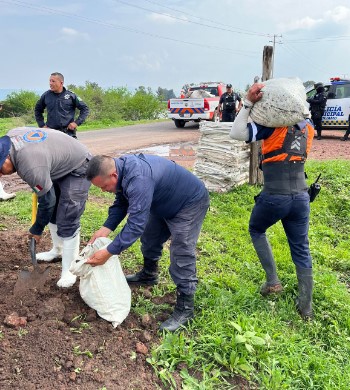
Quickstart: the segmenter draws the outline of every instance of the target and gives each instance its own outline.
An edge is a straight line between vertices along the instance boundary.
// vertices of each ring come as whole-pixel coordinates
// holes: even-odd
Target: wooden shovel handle
[[[36,220],[37,211],[38,205],[37,207],[38,199],[37,194],[33,192],[32,195],[32,221],[31,219],[32,224],[34,224]]]

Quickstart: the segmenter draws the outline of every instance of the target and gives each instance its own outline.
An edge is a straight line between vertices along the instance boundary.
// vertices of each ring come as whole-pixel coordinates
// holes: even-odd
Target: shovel
[[[38,265],[36,257],[36,243],[35,238],[31,238],[30,243],[30,251],[32,264],[34,269],[32,272],[29,270],[21,270],[17,281],[14,288],[14,293],[15,295],[29,289],[35,288],[39,288],[43,287],[49,275],[50,266],[43,269]],[[33,192],[32,199],[32,224],[36,221],[37,208],[37,195]]]

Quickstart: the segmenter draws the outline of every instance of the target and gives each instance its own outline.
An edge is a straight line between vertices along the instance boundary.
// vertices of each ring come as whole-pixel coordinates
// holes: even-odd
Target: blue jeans
[[[202,225],[209,206],[209,195],[207,194],[199,201],[180,210],[176,216],[171,219],[166,219],[154,215],[150,215],[147,225],[141,239],[141,249],[143,257],[156,262],[161,258],[164,243],[171,237],[170,250],[170,265],[169,272],[178,290],[185,294],[194,294],[198,280],[196,274],[196,246]]]
[[[292,259],[295,265],[304,268],[312,268],[312,261],[309,248],[308,234],[310,207],[309,196],[307,192],[291,195],[286,195],[270,194],[262,192],[257,198],[250,219],[249,226],[249,230],[252,240],[254,241],[266,236],[266,230],[271,226],[281,220],[285,232],[288,240]]]

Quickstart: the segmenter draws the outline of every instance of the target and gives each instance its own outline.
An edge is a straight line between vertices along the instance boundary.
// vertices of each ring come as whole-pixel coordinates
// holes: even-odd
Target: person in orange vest
[[[262,168],[264,180],[264,186],[262,192],[255,197],[255,204],[249,222],[249,232],[258,257],[266,275],[266,282],[261,286],[260,293],[264,296],[282,292],[283,288],[277,273],[275,261],[270,244],[266,235],[266,230],[281,220],[288,241],[292,259],[295,264],[298,282],[297,309],[304,320],[312,318],[312,295],[313,285],[312,262],[309,248],[308,231],[309,227],[310,199],[304,171],[305,161],[310,150],[314,134],[314,128],[311,121],[307,119],[294,125],[275,128],[269,128],[247,120],[254,103],[262,99],[264,84],[255,83],[249,89],[242,109],[233,124],[230,134],[231,138],[245,141],[249,143],[262,140]]]

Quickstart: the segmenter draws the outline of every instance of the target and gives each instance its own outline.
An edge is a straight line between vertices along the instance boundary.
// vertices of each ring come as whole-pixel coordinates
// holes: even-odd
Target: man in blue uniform
[[[309,319],[313,317],[312,306],[313,276],[312,265],[308,236],[310,207],[310,198],[304,172],[305,163],[307,156],[310,151],[314,134],[314,128],[309,120],[302,121],[292,126],[284,126],[273,128],[267,127],[248,120],[252,106],[262,98],[264,84],[254,83],[247,92],[244,105],[233,125],[229,134],[231,138],[251,143],[262,140],[262,168],[264,179],[264,186],[262,192],[255,198],[256,202],[249,223],[249,232],[258,257],[266,275],[266,282],[261,286],[260,293],[264,296],[281,292],[283,288],[278,276],[274,256],[266,232],[268,228],[281,221],[288,240],[292,259],[295,265],[298,282],[297,310],[304,319]]]
[[[226,92],[222,94],[219,101],[218,110],[218,115],[222,110],[222,122],[234,122],[236,114],[240,109],[242,105],[242,101],[240,95],[234,92],[231,84],[226,84]],[[236,107],[237,100],[239,103],[238,107]]]
[[[35,109],[35,117],[39,128],[46,127],[61,131],[75,138],[77,129],[86,119],[89,113],[88,106],[75,94],[64,87],[64,76],[60,73],[56,72],[51,74],[50,79],[50,89],[43,94],[36,104]],[[47,110],[47,121],[45,123],[43,114],[45,109]],[[75,118],[75,112],[77,108],[81,112],[76,120]]]
[[[137,155],[128,155],[114,159],[108,156],[94,156],[90,162],[87,171],[87,177],[95,186],[99,187],[104,191],[116,193],[115,201],[109,209],[108,217],[103,226],[95,232],[91,239],[90,244],[99,237],[107,237],[119,224],[128,215],[126,224],[108,247],[97,252],[88,260],[88,264],[97,265],[103,264],[113,255],[118,255],[133,244],[137,239],[141,239],[141,249],[144,260],[144,265],[142,270],[133,275],[127,276],[128,283],[138,285],[142,284],[153,285],[158,283],[158,262],[161,257],[164,243],[171,237],[170,254],[170,265],[169,272],[177,288],[177,301],[174,312],[170,318],[161,324],[160,328],[174,331],[187,323],[194,316],[194,296],[198,280],[196,274],[196,245],[203,221],[209,206],[209,195],[203,183],[189,171],[173,162],[161,157],[141,154]]]

